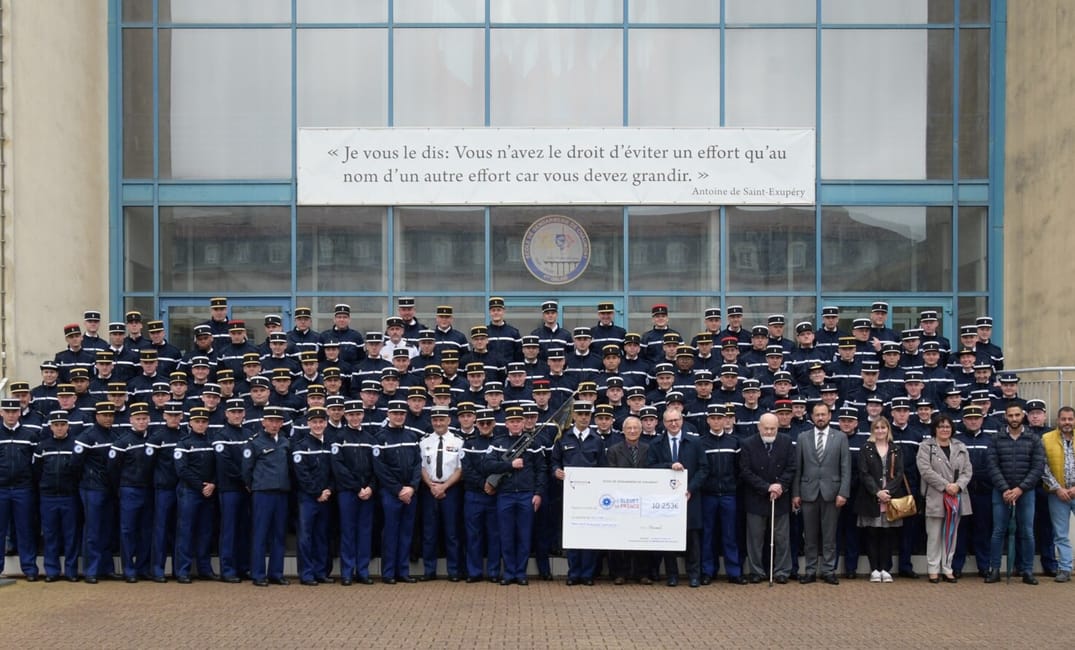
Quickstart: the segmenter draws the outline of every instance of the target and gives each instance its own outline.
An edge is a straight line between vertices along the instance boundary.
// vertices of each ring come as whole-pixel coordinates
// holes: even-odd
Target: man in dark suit
[[[609,447],[606,453],[606,461],[609,467],[634,468],[642,468],[646,467],[649,442],[641,440],[642,426],[640,419],[630,415],[623,421],[622,428],[624,440]],[[643,584],[653,584],[648,576],[650,557],[645,551],[628,551],[620,550],[611,552],[610,558],[611,570],[614,577],[614,584],[623,585],[627,579],[637,580]]]
[[[678,410],[672,410],[665,413],[663,418],[665,433],[650,444],[647,456],[647,466],[654,468],[669,468],[676,472],[687,471],[687,527],[686,566],[690,587],[699,587],[701,575],[700,562],[700,540],[702,524],[701,501],[701,489],[707,478],[707,468],[704,458],[704,450],[698,436],[687,436],[683,430],[683,414]],[[667,585],[673,587],[678,585],[678,565],[676,552],[669,552],[664,555],[667,574]]]
[[[743,503],[746,510],[747,531],[746,535],[748,563],[751,583],[759,583],[768,570],[766,550],[768,546],[766,535],[768,525],[772,526],[773,581],[785,585],[791,572],[792,559],[789,552],[789,523],[791,507],[791,486],[795,476],[796,464],[795,445],[790,436],[778,434],[778,418],[770,412],[761,416],[758,425],[758,434],[743,440],[739,455],[740,475],[743,486]]]
[[[800,583],[807,584],[816,581],[817,576],[819,549],[822,557],[821,574],[826,583],[836,586],[839,582],[835,573],[837,528],[840,508],[846,504],[850,492],[851,462],[847,436],[830,430],[831,411],[827,405],[821,402],[814,404],[811,411],[814,428],[801,433],[798,438],[796,472],[792,486],[793,506],[803,510],[805,567]]]

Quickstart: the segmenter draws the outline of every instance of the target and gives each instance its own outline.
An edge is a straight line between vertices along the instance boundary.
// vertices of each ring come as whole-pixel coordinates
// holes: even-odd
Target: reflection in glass
[[[987,291],[988,271],[987,259],[988,251],[988,208],[981,206],[959,206],[958,239],[959,252],[958,289],[962,291]]]
[[[490,119],[493,126],[617,126],[622,124],[622,95],[623,73],[622,30],[552,29],[528,30],[504,29],[492,31],[490,58]]]
[[[636,23],[718,23],[720,19],[720,2],[716,0],[632,0],[629,4],[629,21]]]
[[[298,287],[300,291],[385,291],[382,253],[385,247],[383,239],[383,225],[386,211],[382,208],[337,207],[303,207],[298,210],[297,257]]]
[[[407,292],[446,291],[484,291],[484,237],[483,210],[479,208],[398,208],[395,212],[396,241],[395,282],[397,290]]]
[[[123,82],[123,178],[150,178],[153,174],[153,88],[152,29],[124,29],[123,34]]]
[[[296,0],[297,20],[301,23],[382,23],[387,21],[387,2],[381,0],[371,1],[341,0]]]
[[[720,42],[718,30],[643,30],[632,31],[629,41],[629,60],[628,111],[630,126],[718,126],[720,118]]]
[[[901,0],[897,2],[890,0],[822,0],[822,23],[848,23],[859,24],[874,23],[917,24],[926,23],[929,18],[929,0]],[[935,0],[933,1],[950,5],[952,0]]]
[[[694,207],[636,207],[629,210],[630,290],[635,291],[658,291],[674,288],[678,291],[719,291],[720,273],[719,210]]]
[[[822,282],[826,291],[867,291],[871,292],[920,291],[950,291],[952,283],[952,224],[951,207],[897,206],[887,207],[865,206],[825,207],[822,214]]]
[[[983,29],[966,29],[960,31],[959,146],[959,177],[964,178],[988,178],[989,150],[989,69],[990,31]]]
[[[154,263],[153,256],[153,224],[151,207],[126,207],[124,211],[124,246],[123,250],[124,270],[124,286],[126,291],[152,291]]]
[[[279,23],[289,23],[291,19],[290,0],[159,0],[158,13],[160,23],[254,23],[258,22]]]
[[[387,31],[382,29],[299,29],[297,35],[297,118],[299,127],[387,126],[388,102],[388,66]]]
[[[815,0],[725,0],[725,19],[729,24],[758,23],[816,23],[816,5]]]
[[[395,73],[393,82],[394,100],[393,125],[398,126],[480,126],[484,124],[484,33],[478,29],[407,29],[399,28],[394,30],[394,45],[393,62]]]
[[[815,213],[813,208],[749,207],[728,207],[727,212],[728,244],[726,248],[728,260],[728,291],[733,292],[754,290],[769,291],[814,291],[816,279]]]
[[[395,0],[393,18],[396,23],[416,22],[421,23],[458,23],[463,22],[480,23],[485,21],[485,0]]]
[[[166,292],[231,293],[254,292],[278,293],[290,285],[290,242],[289,209],[285,207],[256,207],[250,206],[206,207],[160,207],[160,290]]]
[[[814,30],[739,29],[725,31],[725,42],[725,125],[731,126],[813,127],[815,123],[816,68],[815,64],[816,34]]]
[[[160,84],[160,176],[166,178],[202,178],[221,179],[288,178],[291,172],[291,89],[290,32],[286,30],[238,29],[185,29],[181,30],[160,30],[159,64]]]
[[[490,0],[490,16],[493,23],[515,22],[520,23],[621,23],[623,2],[619,0],[542,0],[538,2],[531,0]]]

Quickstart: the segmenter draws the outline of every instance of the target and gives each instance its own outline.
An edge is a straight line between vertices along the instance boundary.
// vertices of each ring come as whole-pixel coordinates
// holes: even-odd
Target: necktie
[[[769,442],[765,443],[765,449],[766,447],[767,454],[771,454],[772,448],[772,444],[774,443],[767,443]]]
[[[820,464],[823,457],[824,451],[825,435],[823,431],[818,431],[816,441],[816,448],[817,458]]]
[[[678,436],[672,438],[672,462],[678,462],[678,446],[679,448],[678,440]]]
[[[630,455],[632,467],[637,465],[637,446],[629,446],[630,451]]]
[[[436,471],[438,480],[443,480],[443,436],[439,436],[436,460]]]

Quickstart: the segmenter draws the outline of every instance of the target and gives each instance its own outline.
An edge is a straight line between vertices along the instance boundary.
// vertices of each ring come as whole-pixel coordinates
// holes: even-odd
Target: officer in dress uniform
[[[241,375],[242,371],[244,356],[250,353],[257,353],[257,348],[247,339],[247,331],[245,322],[241,320],[231,320],[226,323],[228,334],[226,340],[218,340],[214,332],[214,348],[219,351],[218,360],[218,369],[231,369],[235,375]]]
[[[43,417],[48,417],[51,411],[59,409],[57,396],[59,371],[58,367],[54,361],[46,359],[39,366],[42,382],[31,390],[31,401],[33,408],[39,412]]]
[[[724,556],[726,576],[729,582],[735,584],[746,584],[747,579],[743,576],[737,528],[737,497],[739,440],[723,427],[728,407],[714,403],[706,406],[706,421],[708,433],[702,434],[701,440],[708,477],[702,488],[701,585],[708,585],[718,573],[720,556]]]
[[[71,583],[78,580],[79,547],[77,534],[78,530],[78,493],[79,471],[74,452],[74,439],[69,433],[68,415],[66,411],[56,410],[49,414],[49,433],[39,441],[34,451],[34,474],[40,497],[41,530],[44,543],[43,558],[46,582],[54,582],[62,577]],[[64,559],[61,575],[60,555],[62,551]]]
[[[426,325],[417,320],[415,316],[416,312],[416,302],[414,297],[405,296],[397,298],[397,315],[404,320],[404,337],[410,340],[417,340],[419,331],[429,329]]]
[[[992,342],[993,318],[988,316],[978,316],[975,323],[977,339],[974,345],[978,353],[989,360],[997,372],[1004,370],[1004,355],[1001,347]]]
[[[58,368],[60,381],[68,381],[72,369],[78,367],[83,368],[88,372],[92,370],[95,360],[94,350],[87,349],[83,345],[83,334],[78,324],[67,324],[63,329],[66,342],[66,348],[56,353],[54,360]]]
[[[149,407],[144,401],[130,405],[130,428],[121,434],[109,451],[109,465],[113,483],[119,486],[120,549],[123,574],[127,583],[134,583],[141,579],[151,579],[151,556],[153,525],[153,457],[146,454],[150,420]]]
[[[410,576],[408,562],[417,507],[416,491],[421,480],[421,460],[416,436],[404,427],[408,411],[406,401],[394,400],[387,405],[387,424],[382,427],[377,436],[378,446],[374,448],[374,467],[381,489],[381,502],[384,513],[384,525],[382,533],[382,581],[386,584],[395,584],[397,580],[412,584],[417,580]]]
[[[667,304],[659,303],[651,307],[652,328],[643,334],[641,338],[641,355],[653,364],[661,362],[664,356],[662,351],[666,334],[680,334],[668,327],[669,309]]]
[[[326,439],[327,411],[321,407],[310,407],[307,411],[308,433],[292,447],[292,460],[298,495],[298,553],[300,581],[303,586],[316,586],[334,581],[329,576],[332,565],[332,557],[329,551],[328,534],[330,513],[333,507],[332,498],[334,493],[331,469],[331,441]]]
[[[613,302],[600,302],[597,306],[598,321],[591,329],[593,337],[593,349],[604,350],[605,346],[612,345],[622,348],[626,332],[624,328],[614,323],[615,308]]]
[[[545,489],[546,473],[543,449],[536,438],[514,459],[507,454],[519,440],[525,425],[523,407],[513,405],[507,408],[505,414],[505,431],[496,436],[483,458],[482,471],[487,475],[499,475],[499,482],[493,487],[487,480],[485,492],[496,493],[501,555],[503,563],[503,572],[500,584],[504,586],[515,583],[521,586],[528,585],[526,571],[532,539],[534,515],[541,507]],[[481,420],[484,424],[478,426],[488,426],[488,420]]]
[[[22,406],[18,398],[0,399],[0,414],[2,421],[0,428],[0,540],[6,540],[9,526],[13,524],[21,569],[27,580],[32,582],[37,580],[35,513],[33,464],[35,445],[39,436],[29,428],[19,424]],[[4,560],[0,557],[0,572],[4,571]]]
[[[369,564],[371,556],[372,528],[375,502],[373,496],[377,487],[373,464],[373,450],[377,443],[370,426],[364,426],[364,410],[359,400],[347,401],[344,408],[346,423],[333,444],[331,461],[339,511],[340,545],[339,544],[341,585],[349,586],[356,580],[363,584],[373,584],[369,574]]]
[[[217,489],[220,511],[219,555],[221,580],[228,583],[238,583],[250,570],[250,497],[243,480],[242,471],[242,451],[254,434],[253,430],[244,425],[246,412],[244,399],[233,397],[225,403],[225,423],[213,437],[216,455]]]
[[[112,426],[115,414],[113,402],[103,401],[95,405],[95,423],[82,431],[74,447],[80,469],[80,492],[84,516],[83,536],[84,560],[83,570],[87,584],[96,584],[99,578],[111,578],[114,573],[114,564],[109,550],[112,546],[113,514],[115,507],[113,486],[108,473],[108,455],[113,441]]]
[[[221,349],[229,342],[228,302],[226,297],[212,297],[210,300],[210,318],[201,324],[208,326],[213,337],[214,343],[214,348]]]
[[[310,307],[296,307],[294,314],[294,326],[287,334],[287,340],[295,350],[289,354],[296,355],[304,351],[320,352],[321,339],[319,334],[312,329],[312,311]]]
[[[324,343],[330,340],[338,342],[340,351],[339,358],[350,367],[365,357],[364,340],[360,332],[351,328],[351,306],[345,303],[338,303],[334,307],[333,327],[321,332],[321,338]]]
[[[177,583],[190,584],[192,566],[196,565],[200,579],[216,579],[210,560],[210,550],[212,542],[217,477],[215,448],[208,434],[210,416],[207,408],[194,406],[189,413],[188,433],[178,443],[173,453],[178,481],[177,491],[178,515],[176,549],[176,569]]]
[[[101,319],[101,312],[97,310],[86,310],[83,315],[85,332],[83,336],[82,346],[91,351],[98,349],[105,349],[107,346],[107,341],[99,335],[99,330]]]
[[[167,581],[164,572],[167,555],[173,555],[173,576],[175,572],[174,562],[175,532],[177,499],[176,490],[178,482],[174,462],[174,453],[176,445],[185,433],[181,427],[184,411],[181,403],[173,401],[167,403],[164,409],[164,424],[154,428],[147,441],[145,452],[152,462],[154,495],[152,548],[152,578],[154,582],[163,583]]]
[[[166,377],[178,368],[182,355],[180,349],[166,340],[163,321],[157,320],[151,320],[146,323],[146,329],[149,335],[150,347],[156,351],[158,362],[157,371],[161,376]]]
[[[464,439],[461,464],[464,485],[463,512],[466,535],[466,547],[467,583],[480,582],[485,576],[494,582],[499,580],[501,555],[495,495],[486,490],[486,480],[488,475],[484,470],[484,462],[492,444],[495,425],[495,419],[490,409],[479,409],[475,414],[475,428],[479,434]],[[465,403],[459,405],[458,411],[461,416],[464,410],[473,411],[473,404]]]
[[[420,499],[422,510],[424,580],[436,579],[438,533],[443,530],[447,572],[450,582],[460,581],[460,562],[461,540],[458,532],[462,503],[462,456],[463,440],[449,429],[451,418],[450,408],[438,405],[431,410],[432,431],[420,441],[422,485],[420,489]]]
[[[592,402],[577,400],[572,406],[573,426],[565,430],[553,446],[551,457],[551,468],[556,479],[563,481],[566,475],[565,468],[576,467],[600,467],[606,464],[604,441],[590,426],[594,408]],[[594,550],[570,549],[566,551],[568,563],[568,587],[579,583],[593,585],[596,568],[597,554]]]
[[[434,334],[436,341],[436,349],[438,353],[448,347],[455,347],[461,355],[469,351],[469,343],[465,334],[453,327],[453,307],[449,305],[441,305],[436,307],[435,315],[436,323]]]
[[[548,351],[552,348],[565,349],[573,344],[570,333],[559,325],[558,321],[559,315],[559,307],[557,301],[549,300],[541,303],[542,323],[531,332],[531,336],[536,336],[540,351],[538,356],[543,359],[548,357]],[[524,339],[523,346],[528,343]]]
[[[286,585],[290,582],[283,576],[283,570],[288,507],[288,495],[290,491],[289,464],[289,441],[281,432],[285,414],[277,407],[266,407],[262,418],[260,432],[247,443],[243,451],[242,473],[245,485],[252,494],[252,531],[251,574],[253,586],[264,587],[270,584]],[[266,571],[266,557],[269,561]]]

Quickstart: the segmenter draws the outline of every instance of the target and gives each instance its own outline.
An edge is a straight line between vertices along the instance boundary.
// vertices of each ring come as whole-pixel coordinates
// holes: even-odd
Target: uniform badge
[[[246,448],[243,452],[243,457],[246,458],[251,458],[253,454],[252,455],[252,451],[250,448]]]
[[[302,459],[302,455],[300,453],[297,453],[293,454],[293,462],[297,464],[301,463]]]
[[[176,449],[173,454],[173,458],[177,460],[182,458],[183,453],[180,449]]]
[[[372,456],[376,457],[380,455],[380,448],[378,447],[373,447],[372,452]]]
[[[114,449],[110,449],[108,455],[109,459],[115,459],[117,456],[117,451]]]
[[[84,446],[80,444],[76,444],[74,447],[74,451],[76,454],[80,454],[84,452]]]
[[[215,451],[218,453],[223,453],[225,448],[223,443],[218,442],[214,447]]]
[[[148,456],[152,456],[155,452],[153,447],[147,446],[145,449],[145,454]]]
[[[333,444],[331,447],[331,452],[333,455],[337,455],[339,453],[340,449],[340,445],[338,444]]]

